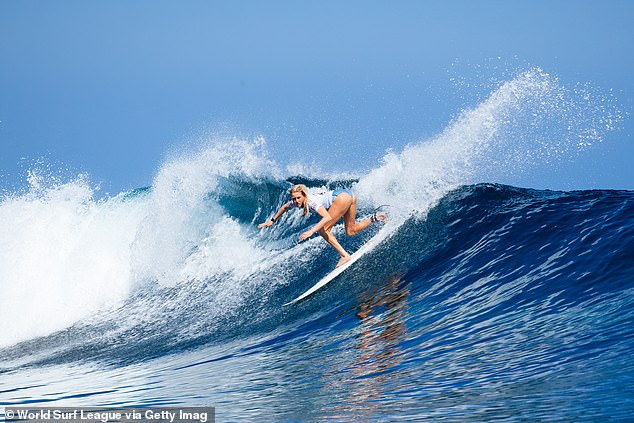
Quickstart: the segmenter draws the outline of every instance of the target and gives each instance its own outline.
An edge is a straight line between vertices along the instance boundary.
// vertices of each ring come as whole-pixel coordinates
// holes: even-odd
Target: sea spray
[[[463,185],[485,182],[498,182],[515,183],[530,170],[548,163],[556,163],[603,140],[605,133],[617,129],[623,117],[611,98],[592,90],[589,86],[570,88],[562,86],[557,79],[537,67],[521,73],[511,80],[502,83],[483,101],[474,108],[463,110],[447,128],[434,138],[409,144],[400,152],[389,151],[384,157],[382,164],[360,180],[357,186],[362,195],[377,204],[392,204],[398,213],[424,212],[449,191]]]

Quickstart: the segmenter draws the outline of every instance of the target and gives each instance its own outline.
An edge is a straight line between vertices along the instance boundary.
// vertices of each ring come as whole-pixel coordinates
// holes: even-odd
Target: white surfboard
[[[341,266],[336,268],[305,292],[293,300],[283,305],[289,305],[299,301],[305,298],[327,284],[341,274],[361,257],[372,249],[375,244],[374,242],[377,237],[376,235],[375,237],[367,242],[354,253],[351,256],[350,260]]]

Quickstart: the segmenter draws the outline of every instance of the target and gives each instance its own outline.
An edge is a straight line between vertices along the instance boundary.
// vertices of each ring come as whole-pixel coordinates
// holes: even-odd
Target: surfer
[[[350,255],[345,251],[331,231],[335,224],[343,217],[346,235],[352,236],[357,234],[376,221],[385,222],[389,218],[385,212],[374,213],[370,218],[355,223],[357,202],[356,195],[352,190],[344,189],[330,191],[320,194],[309,194],[306,186],[302,184],[296,184],[290,190],[291,201],[283,205],[269,221],[259,224],[258,228],[269,227],[287,211],[295,207],[303,209],[304,216],[308,213],[309,209],[317,213],[322,219],[312,228],[300,234],[299,240],[303,241],[318,233],[340,254],[341,258],[336,267],[339,267],[350,260]]]

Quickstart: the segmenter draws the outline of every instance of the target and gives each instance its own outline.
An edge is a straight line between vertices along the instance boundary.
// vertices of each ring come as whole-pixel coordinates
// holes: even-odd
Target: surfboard
[[[349,261],[333,270],[305,292],[293,300],[283,305],[286,306],[295,303],[307,297],[315,292],[339,276],[361,257],[372,249],[376,236],[367,242],[354,253],[351,255],[351,259]]]

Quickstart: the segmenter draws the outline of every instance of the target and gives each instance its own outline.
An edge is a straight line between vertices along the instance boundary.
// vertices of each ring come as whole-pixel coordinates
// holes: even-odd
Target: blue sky
[[[613,188],[634,189],[632,103],[634,96],[634,2],[624,0],[598,1],[465,1],[196,1],[65,1],[2,0],[0,10],[0,189],[15,189],[33,163],[41,161],[70,174],[87,171],[92,181],[112,193],[149,184],[166,155],[198,141],[210,132],[243,137],[265,136],[271,156],[281,165],[296,162],[319,163],[325,171],[362,171],[375,167],[387,150],[399,151],[405,144],[435,136],[465,107],[472,107],[491,91],[486,83],[458,91],[452,81],[459,63],[459,78],[488,80],[537,65],[569,85],[588,83],[613,97],[628,115],[619,129],[606,135],[604,142],[566,166],[553,183],[575,188]],[[548,188],[548,180],[536,180],[535,184]]]

